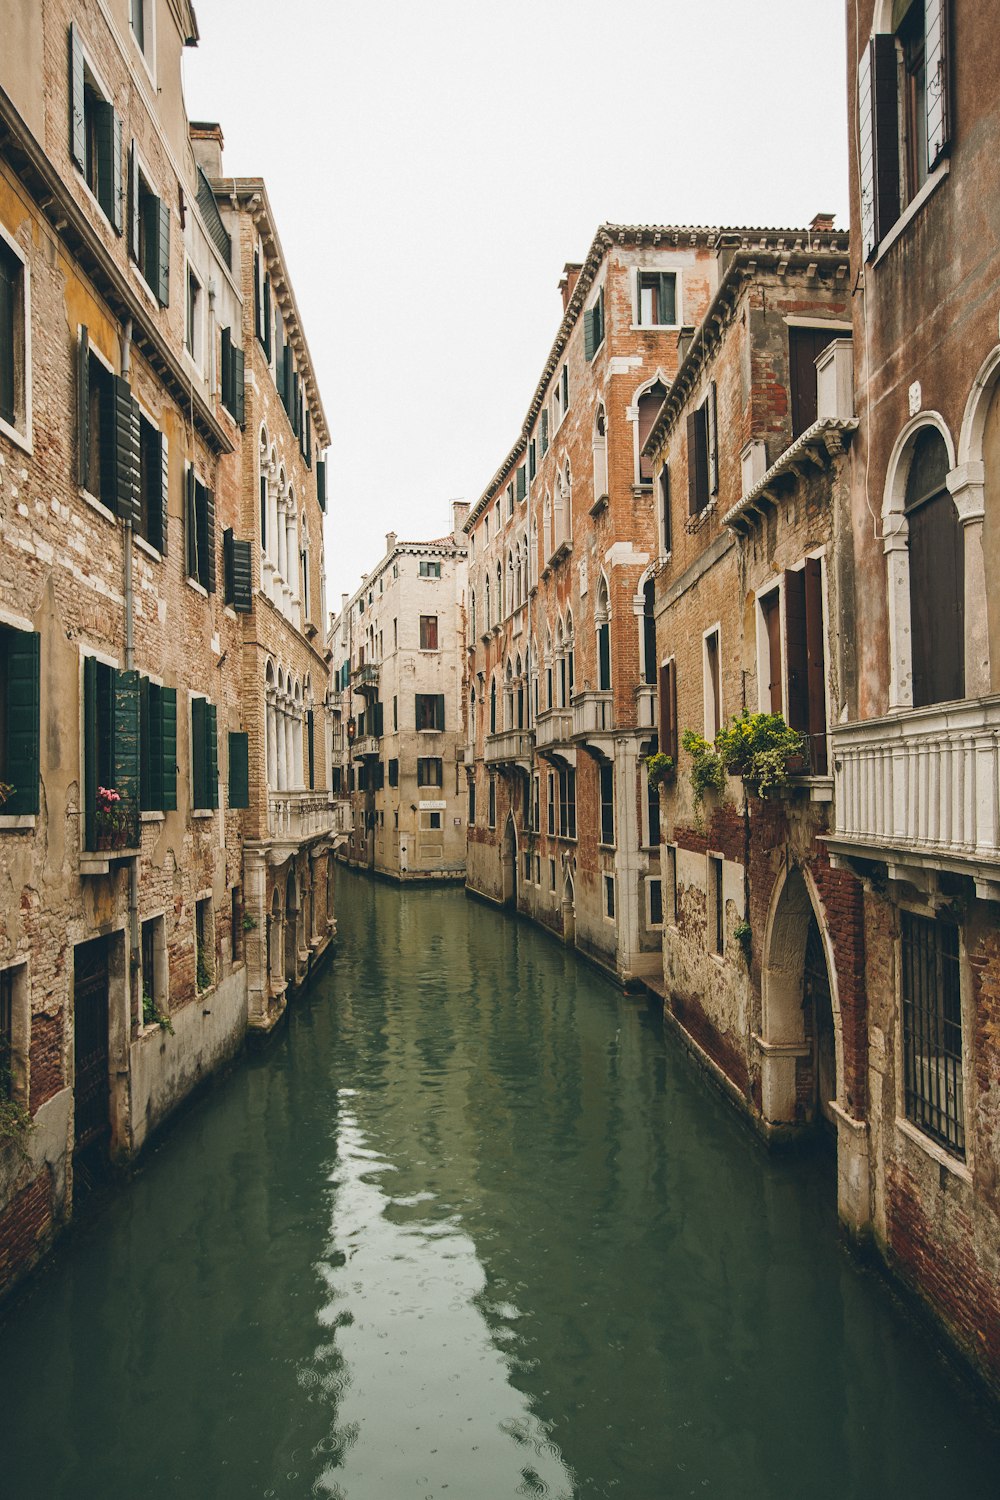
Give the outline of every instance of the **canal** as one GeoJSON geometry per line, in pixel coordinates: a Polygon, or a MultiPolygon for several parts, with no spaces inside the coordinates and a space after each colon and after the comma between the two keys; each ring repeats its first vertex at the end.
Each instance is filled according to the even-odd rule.
{"type": "Polygon", "coordinates": [[[448,891],[398,891],[345,872],[338,884],[339,954],[276,1039],[190,1109],[151,1152],[133,1182],[98,1205],[7,1312],[0,1330],[0,1494],[7,1500],[133,1496],[366,1500],[506,1500],[510,1497],[864,1497],[996,1494],[1000,1444],[989,1426],[876,1276],[861,1270],[837,1243],[832,1168],[820,1159],[770,1159],[664,1032],[653,1007],[626,997],[543,934],[448,891]]]}

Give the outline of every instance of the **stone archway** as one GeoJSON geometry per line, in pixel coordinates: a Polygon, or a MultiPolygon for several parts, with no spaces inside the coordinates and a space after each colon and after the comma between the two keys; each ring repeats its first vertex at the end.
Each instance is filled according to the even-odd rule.
{"type": "Polygon", "coordinates": [[[295,985],[297,970],[298,928],[299,915],[298,904],[298,894],[294,861],[289,869],[286,884],[284,935],[284,977],[289,989],[295,985]]]}
{"type": "Polygon", "coordinates": [[[267,959],[268,992],[273,995],[280,992],[283,986],[283,922],[279,890],[274,889],[271,906],[267,916],[266,951],[267,959]]]}
{"type": "Polygon", "coordinates": [[[571,870],[567,867],[564,873],[562,900],[561,906],[562,910],[563,936],[565,942],[569,945],[575,945],[575,890],[571,870]]]}
{"type": "Polygon", "coordinates": [[[503,905],[516,908],[517,902],[517,847],[516,832],[512,814],[508,813],[504,829],[501,851],[501,890],[503,905]]]}

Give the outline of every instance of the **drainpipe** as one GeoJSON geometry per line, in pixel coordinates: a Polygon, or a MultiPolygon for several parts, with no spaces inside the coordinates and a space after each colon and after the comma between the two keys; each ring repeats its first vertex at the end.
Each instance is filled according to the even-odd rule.
{"type": "MultiPolygon", "coordinates": [[[[138,1027],[139,1011],[138,981],[139,977],[138,860],[134,857],[129,863],[128,892],[128,922],[130,957],[130,1030],[138,1027]]],[[[134,669],[134,599],[132,561],[133,547],[133,527],[131,511],[125,517],[123,550],[124,562],[125,657],[125,667],[128,672],[134,669]]],[[[130,372],[130,361],[132,334],[132,318],[125,320],[121,341],[121,364],[122,378],[127,379],[130,372]]]]}

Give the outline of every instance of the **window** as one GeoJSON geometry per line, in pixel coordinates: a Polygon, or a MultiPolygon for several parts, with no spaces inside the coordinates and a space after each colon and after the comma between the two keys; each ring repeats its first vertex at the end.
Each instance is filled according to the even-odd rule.
{"type": "Polygon", "coordinates": [[[540,824],[540,777],[537,772],[532,774],[531,805],[531,829],[537,833],[541,831],[540,824]]]}
{"type": "Polygon", "coordinates": [[[784,573],[786,672],[787,679],[786,716],[789,725],[806,736],[812,772],[825,776],[828,763],[826,737],[827,732],[824,632],[822,585],[822,565],[819,559],[806,559],[803,568],[784,573]]]}
{"type": "Polygon", "coordinates": [[[130,0],[130,26],[136,44],[148,63],[151,59],[153,42],[153,0],[130,0]]]}
{"type": "Polygon", "coordinates": [[[676,665],[674,659],[661,665],[658,672],[658,745],[659,751],[671,757],[676,768],[678,762],[679,739],[678,730],[676,690],[676,665]]]}
{"type": "Polygon", "coordinates": [[[187,271],[185,329],[185,346],[192,359],[200,365],[201,361],[201,302],[202,290],[200,282],[193,269],[189,267],[187,271]]]}
{"type": "Polygon", "coordinates": [[[817,381],[816,360],[823,351],[839,335],[838,331],[827,328],[790,326],[788,331],[789,345],[789,386],[793,441],[817,420],[817,381]]]}
{"type": "Polygon", "coordinates": [[[663,924],[663,914],[662,885],[660,879],[648,877],[646,881],[647,905],[647,927],[652,928],[660,928],[663,924]]]}
{"type": "Polygon", "coordinates": [[[719,631],[716,629],[705,634],[703,650],[705,727],[705,738],[712,741],[722,726],[721,672],[720,642],[719,631]]]}
{"type": "Polygon", "coordinates": [[[394,733],[398,732],[398,699],[397,695],[394,695],[392,701],[392,719],[393,731],[394,733]]]}
{"type": "Polygon", "coordinates": [[[140,676],[139,683],[139,794],[140,808],[145,811],[167,811],[176,809],[177,718],[176,689],[163,686],[140,676]]]}
{"type": "Polygon", "coordinates": [[[440,561],[421,560],[419,563],[419,576],[423,578],[441,579],[441,565],[440,561]]]}
{"type": "Polygon", "coordinates": [[[30,373],[28,367],[26,335],[28,324],[28,271],[20,254],[0,233],[0,422],[23,436],[28,437],[30,400],[30,373]]]}
{"type": "Polygon", "coordinates": [[[0,970],[0,1101],[15,1101],[27,1106],[27,1062],[30,1044],[30,1018],[26,966],[22,964],[0,970]]]}
{"type": "Polygon", "coordinates": [[[421,615],[419,622],[420,649],[426,651],[435,651],[439,650],[438,637],[438,617],[434,615],[421,615]]]}
{"type": "Polygon", "coordinates": [[[653,477],[652,460],[642,452],[651,432],[666,395],[666,389],[661,382],[657,381],[638,397],[637,407],[638,481],[641,485],[651,485],[653,477]]]}
{"type": "Polygon", "coordinates": [[[418,731],[444,731],[445,725],[444,694],[415,694],[415,726],[418,731]]]}
{"type": "Polygon", "coordinates": [[[251,542],[235,538],[232,528],[226,528],[223,533],[224,601],[238,613],[251,613],[253,608],[251,542]]]}
{"type": "Polygon", "coordinates": [[[138,519],[134,524],[137,532],[163,555],[167,549],[168,499],[168,454],[166,438],[139,412],[138,417],[139,439],[138,519]]]}
{"type": "MultiPolygon", "coordinates": [[[[131,512],[131,469],[128,463],[119,463],[118,436],[123,438],[122,453],[126,460],[131,456],[130,428],[131,414],[125,421],[124,396],[121,417],[116,408],[116,378],[90,349],[88,331],[83,327],[78,348],[78,409],[79,481],[83,488],[117,514],[131,512]]],[[[127,392],[127,383],[121,382],[127,392]]]]}
{"type": "Polygon", "coordinates": [[[723,860],[721,856],[709,854],[708,859],[708,909],[709,939],[711,951],[719,956],[723,955],[725,946],[725,908],[723,878],[723,860]]]}
{"type": "Polygon", "coordinates": [[[858,79],[858,124],[863,254],[868,260],[946,153],[950,139],[950,104],[948,82],[948,8],[945,0],[896,0],[892,12],[893,31],[874,36],[860,65],[858,79]]]}
{"type": "Polygon", "coordinates": [[[516,472],[516,497],[518,502],[522,502],[526,499],[527,491],[527,478],[525,465],[521,463],[516,472]]]}
{"type": "Polygon", "coordinates": [[[647,846],[654,849],[659,847],[661,833],[660,822],[660,800],[658,787],[650,785],[648,778],[644,777],[647,808],[647,846]]]}
{"type": "Polygon", "coordinates": [[[220,385],[222,402],[238,424],[242,427],[245,421],[245,357],[243,349],[233,342],[231,328],[225,326],[221,333],[220,385]]]}
{"type": "Polygon", "coordinates": [[[122,234],[122,122],[97,80],[84,53],[81,35],[75,23],[70,26],[70,91],[71,95],[70,150],[73,159],[105,215],[117,233],[122,234]]]}
{"type": "Polygon", "coordinates": [[[525,881],[530,883],[532,874],[532,856],[530,852],[526,850],[523,854],[523,873],[525,881]]]}
{"type": "Polygon", "coordinates": [[[599,767],[600,821],[600,841],[602,845],[613,846],[615,841],[614,820],[614,767],[609,763],[601,763],[599,767]]]}
{"type": "Polygon", "coordinates": [[[955,503],[947,488],[948,455],[944,440],[937,428],[926,427],[917,434],[907,477],[904,502],[909,570],[912,688],[913,707],[951,701],[965,696],[964,538],[955,503]]]}
{"type": "Polygon", "coordinates": [[[780,590],[775,588],[759,599],[761,626],[760,643],[764,649],[764,654],[758,656],[760,711],[775,714],[783,714],[780,590]]]}
{"type": "Polygon", "coordinates": [[[204,991],[211,987],[214,981],[215,966],[214,959],[214,923],[211,897],[205,897],[196,901],[196,982],[198,991],[204,991]]]}
{"type": "Polygon", "coordinates": [[[552,406],[553,410],[553,426],[554,430],[558,429],[568,410],[569,404],[568,379],[568,365],[564,364],[561,370],[554,389],[552,406]]]}
{"type": "Polygon", "coordinates": [[[604,904],[604,915],[608,920],[615,921],[615,877],[611,875],[603,875],[604,904]]]}
{"type": "Polygon", "coordinates": [[[170,214],[168,205],[160,199],[151,186],[139,163],[135,142],[129,149],[129,253],[149,289],[153,292],[161,306],[167,306],[169,301],[170,214]]]}
{"type": "Polygon", "coordinates": [[[671,925],[676,925],[678,917],[677,854],[677,845],[668,844],[663,847],[662,857],[664,862],[665,883],[667,903],[666,920],[671,925]]]}
{"type": "Polygon", "coordinates": [[[137,849],[139,843],[140,777],[140,685],[137,671],[121,671],[92,657],[84,658],[84,837],[87,850],[137,849]]]}
{"type": "Polygon", "coordinates": [[[488,827],[493,830],[496,826],[496,781],[495,777],[490,775],[488,785],[488,827]]]}
{"type": "Polygon", "coordinates": [[[604,317],[604,290],[602,286],[593,307],[584,313],[584,329],[585,359],[590,362],[603,342],[605,334],[604,317]]]}
{"type": "Polygon", "coordinates": [[[556,889],[556,862],[553,858],[549,858],[548,862],[549,870],[549,889],[553,894],[556,889]]]}
{"type": "Polygon", "coordinates": [[[669,470],[665,462],[659,473],[658,480],[659,502],[660,542],[662,556],[668,556],[672,550],[672,540],[670,506],[669,470]]]}
{"type": "Polygon", "coordinates": [[[558,771],[559,787],[559,837],[576,839],[576,825],[575,768],[563,767],[558,771]]]}
{"type": "Polygon", "coordinates": [[[160,1016],[167,1014],[167,993],[168,971],[165,941],[165,924],[163,916],[146,919],[141,924],[140,941],[142,1000],[142,1024],[146,1026],[157,1024],[160,1016]]]}
{"type": "Polygon", "coordinates": [[[905,1108],[906,1118],[958,1157],[965,1157],[964,1092],[962,1061],[962,1029],[959,936],[957,925],[941,918],[929,918],[902,911],[901,916],[901,990],[902,994],[905,1108]]]}
{"type": "Polygon", "coordinates": [[[657,678],[656,657],[655,588],[654,578],[648,578],[643,588],[643,668],[642,681],[649,686],[655,686],[657,678]]]}
{"type": "Polygon", "coordinates": [[[244,939],[242,886],[234,885],[231,889],[231,957],[234,964],[243,960],[244,956],[244,939]]]}
{"type": "Polygon", "coordinates": [[[427,819],[424,825],[428,830],[435,831],[440,831],[442,828],[442,815],[440,811],[432,810],[425,813],[423,817],[427,819]]]}
{"type": "Polygon", "coordinates": [[[537,471],[537,443],[534,437],[529,441],[528,452],[528,476],[529,482],[535,479],[537,471]]]}
{"type": "Polygon", "coordinates": [[[200,697],[192,697],[191,702],[191,807],[197,810],[211,810],[218,808],[218,777],[217,710],[215,705],[200,697]]]}
{"type": "Polygon", "coordinates": [[[417,758],[417,778],[418,786],[425,787],[443,787],[443,760],[439,758],[417,758]]]}
{"type": "Polygon", "coordinates": [[[642,327],[677,326],[676,272],[638,271],[637,276],[636,299],[636,325],[642,327]]]}
{"type": "Polygon", "coordinates": [[[540,454],[543,459],[548,450],[549,444],[549,416],[547,407],[541,411],[539,418],[539,432],[540,454]]]}
{"type": "Polygon", "coordinates": [[[547,830],[550,837],[555,835],[555,774],[552,770],[547,775],[547,830]]]}
{"type": "Polygon", "coordinates": [[[475,825],[476,817],[476,784],[474,779],[470,779],[468,790],[468,823],[470,827],[475,825]]]}
{"type": "Polygon", "coordinates": [[[249,743],[247,731],[231,731],[228,735],[229,767],[228,802],[230,807],[239,809],[248,808],[250,804],[249,791],[249,743]]]}
{"type": "Polygon", "coordinates": [[[718,462],[715,383],[712,382],[701,405],[686,417],[689,500],[689,516],[699,515],[718,491],[718,462]]]}
{"type": "Polygon", "coordinates": [[[508,484],[506,491],[506,520],[512,519],[514,512],[514,484],[508,484]]]}
{"type": "Polygon", "coordinates": [[[0,625],[0,792],[4,793],[0,802],[0,815],[5,817],[37,814],[39,809],[40,681],[40,635],[0,625]]]}
{"type": "Polygon", "coordinates": [[[185,512],[187,567],[188,576],[197,582],[209,593],[214,593],[216,588],[215,539],[215,494],[197,480],[193,469],[189,466],[186,472],[186,501],[185,512]]]}

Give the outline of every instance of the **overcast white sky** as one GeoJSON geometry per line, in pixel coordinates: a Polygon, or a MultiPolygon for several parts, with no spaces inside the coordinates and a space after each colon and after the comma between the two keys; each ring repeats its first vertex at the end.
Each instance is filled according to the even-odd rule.
{"type": "Polygon", "coordinates": [[[504,0],[195,0],[202,40],[184,64],[189,116],[222,123],[227,172],[266,178],[332,433],[327,549],[328,600],[334,610],[383,554],[385,531],[420,540],[446,532],[451,498],[477,499],[516,436],[562,313],[557,284],[565,261],[582,259],[600,222],[803,226],[821,209],[848,225],[844,0],[504,0]]]}

